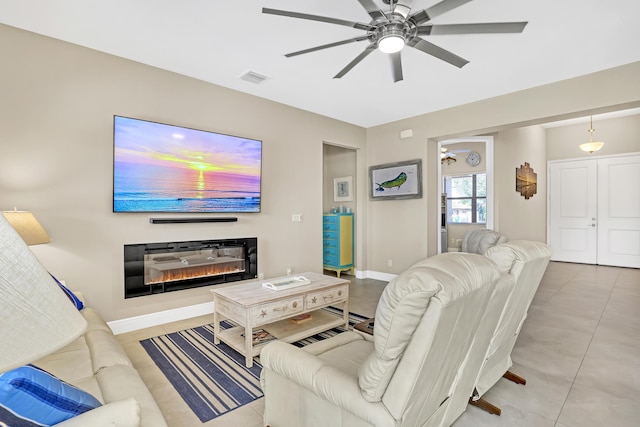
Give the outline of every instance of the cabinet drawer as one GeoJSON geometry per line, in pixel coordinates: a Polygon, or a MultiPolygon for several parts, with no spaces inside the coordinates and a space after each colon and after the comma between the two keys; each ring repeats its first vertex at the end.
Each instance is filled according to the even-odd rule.
{"type": "Polygon", "coordinates": [[[322,307],[334,303],[343,301],[348,298],[348,285],[343,285],[343,286],[331,288],[331,289],[310,293],[306,295],[306,308],[309,310],[318,307],[322,307]]]}
{"type": "Polygon", "coordinates": [[[323,221],[325,224],[328,223],[333,223],[337,224],[339,221],[339,220],[338,216],[332,215],[326,215],[324,216],[323,217],[323,221]]]}
{"type": "Polygon", "coordinates": [[[338,241],[336,240],[339,238],[339,234],[335,231],[324,231],[323,234],[323,239],[334,240],[338,241]]]}
{"type": "Polygon", "coordinates": [[[278,320],[282,318],[289,317],[293,314],[304,311],[304,297],[302,296],[295,297],[266,304],[252,308],[251,313],[252,321],[252,325],[268,323],[278,320]]]}
{"type": "Polygon", "coordinates": [[[338,265],[338,259],[337,255],[327,255],[323,257],[323,265],[328,266],[337,267],[338,265]]]}
{"type": "Polygon", "coordinates": [[[323,250],[323,255],[325,256],[329,256],[333,255],[337,256],[339,252],[338,247],[333,245],[326,245],[325,243],[323,250]]]}
{"type": "Polygon", "coordinates": [[[332,231],[337,233],[339,229],[339,225],[336,221],[336,223],[332,223],[324,222],[323,225],[323,231],[332,231]]]}

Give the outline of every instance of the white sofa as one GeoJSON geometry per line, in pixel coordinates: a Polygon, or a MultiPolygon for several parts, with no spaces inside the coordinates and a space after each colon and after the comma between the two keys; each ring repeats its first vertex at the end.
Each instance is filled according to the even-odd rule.
{"type": "Polygon", "coordinates": [[[496,245],[483,256],[470,253],[448,253],[425,259],[401,274],[385,288],[376,311],[374,336],[348,331],[329,339],[301,348],[277,341],[266,345],[260,354],[263,367],[261,381],[265,397],[264,424],[273,427],[352,427],[449,426],[464,412],[471,397],[485,384],[489,387],[511,367],[510,352],[516,339],[528,306],[547,266],[550,252],[547,246],[539,242],[515,241],[508,244],[496,245]]]}
{"type": "MultiPolygon", "coordinates": [[[[167,427],[166,422],[157,404],[128,357],[109,327],[95,310],[86,306],[80,312],[87,321],[88,325],[85,333],[69,345],[33,363],[38,367],[75,386],[89,393],[102,402],[102,406],[55,425],[62,427],[100,427],[104,426],[127,427],[167,427]]],[[[81,294],[76,293],[80,300],[84,299],[81,294]]]]}
{"type": "MultiPolygon", "coordinates": [[[[501,276],[492,261],[480,255],[465,253],[450,253],[428,258],[402,273],[385,288],[377,308],[373,336],[352,332],[345,332],[329,339],[300,348],[278,341],[267,344],[260,353],[263,366],[261,381],[265,397],[264,424],[273,427],[359,427],[440,426],[454,393],[468,393],[457,388],[459,377],[488,304],[496,288],[508,289],[513,282],[505,275],[501,276]],[[506,288],[500,283],[503,279],[509,282],[506,288]]],[[[490,334],[483,334],[486,338],[480,359],[484,356],[490,334]]]]}

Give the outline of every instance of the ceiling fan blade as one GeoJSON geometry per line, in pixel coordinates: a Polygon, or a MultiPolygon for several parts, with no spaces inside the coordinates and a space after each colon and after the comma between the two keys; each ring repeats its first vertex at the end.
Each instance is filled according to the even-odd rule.
{"type": "Polygon", "coordinates": [[[262,13],[296,18],[329,23],[346,26],[367,31],[374,28],[371,25],[367,24],[350,21],[343,20],[335,18],[321,16],[296,12],[273,9],[267,8],[263,8],[262,13]]]}
{"type": "Polygon", "coordinates": [[[285,57],[291,57],[316,51],[324,49],[329,48],[360,41],[367,40],[369,36],[361,36],[350,39],[344,40],[323,45],[298,51],[285,54],[285,57]]]}
{"type": "Polygon", "coordinates": [[[501,23],[484,23],[462,24],[431,25],[421,26],[417,27],[418,31],[418,35],[445,35],[468,34],[499,33],[521,33],[528,23],[526,22],[505,22],[501,23]]]}
{"type": "Polygon", "coordinates": [[[407,42],[408,45],[453,65],[459,68],[461,68],[469,62],[469,61],[454,54],[442,48],[424,40],[418,37],[415,37],[407,42]]]}
{"type": "Polygon", "coordinates": [[[473,0],[444,0],[431,7],[420,11],[410,16],[411,19],[418,25],[422,24],[432,19],[458,7],[473,0]]]}
{"type": "Polygon", "coordinates": [[[370,45],[353,60],[337,74],[333,78],[340,78],[344,76],[360,62],[367,56],[376,49],[376,45],[370,45]]]}
{"type": "Polygon", "coordinates": [[[387,19],[387,17],[381,9],[371,0],[357,0],[364,8],[372,19],[375,20],[383,18],[383,19],[387,19]]]}
{"type": "Polygon", "coordinates": [[[413,0],[398,0],[395,5],[393,12],[399,14],[404,18],[406,19],[408,16],[411,10],[413,2],[413,0]]]}
{"type": "Polygon", "coordinates": [[[403,80],[403,75],[401,59],[401,51],[389,54],[390,59],[391,63],[393,79],[394,79],[394,83],[403,80]]]}

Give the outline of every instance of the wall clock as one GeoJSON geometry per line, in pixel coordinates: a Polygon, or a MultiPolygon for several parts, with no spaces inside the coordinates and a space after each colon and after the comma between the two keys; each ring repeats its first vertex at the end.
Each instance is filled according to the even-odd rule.
{"type": "Polygon", "coordinates": [[[467,164],[474,167],[479,165],[481,160],[479,153],[472,151],[466,156],[466,160],[467,164]]]}

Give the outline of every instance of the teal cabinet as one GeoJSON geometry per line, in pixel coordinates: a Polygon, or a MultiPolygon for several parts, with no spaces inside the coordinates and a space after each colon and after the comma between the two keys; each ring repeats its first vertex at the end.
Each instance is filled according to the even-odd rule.
{"type": "Polygon", "coordinates": [[[351,270],[353,275],[354,263],[354,217],[352,213],[347,214],[323,214],[323,267],[325,270],[336,271],[338,278],[341,272],[351,270]]]}

